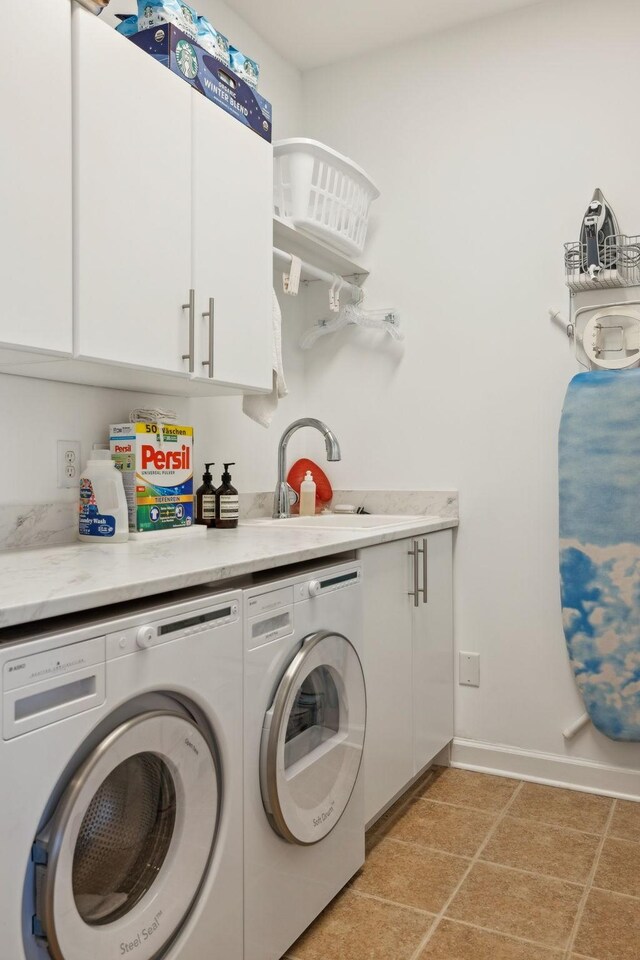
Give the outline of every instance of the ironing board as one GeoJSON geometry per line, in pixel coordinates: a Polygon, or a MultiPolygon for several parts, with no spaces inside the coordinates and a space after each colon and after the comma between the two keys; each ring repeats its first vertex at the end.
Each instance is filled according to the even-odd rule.
{"type": "Polygon", "coordinates": [[[563,625],[571,664],[587,710],[596,728],[613,740],[640,741],[640,368],[626,371],[595,371],[576,375],[569,385],[563,410],[559,438],[560,508],[560,561],[563,625]]]}

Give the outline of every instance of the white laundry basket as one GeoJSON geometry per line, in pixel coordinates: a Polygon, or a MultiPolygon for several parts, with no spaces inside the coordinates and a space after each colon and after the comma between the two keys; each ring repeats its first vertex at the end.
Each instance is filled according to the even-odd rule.
{"type": "Polygon", "coordinates": [[[313,140],[296,138],[279,141],[274,144],[274,213],[305,231],[316,235],[340,251],[349,255],[359,255],[363,250],[367,231],[370,203],[380,195],[379,191],[364,171],[350,160],[323,144],[313,140]]]}

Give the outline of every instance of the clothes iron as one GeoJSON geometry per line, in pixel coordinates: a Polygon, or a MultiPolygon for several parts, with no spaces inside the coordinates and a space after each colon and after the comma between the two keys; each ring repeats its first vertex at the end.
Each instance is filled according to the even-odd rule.
{"type": "Polygon", "coordinates": [[[580,238],[582,255],[581,271],[589,274],[590,279],[597,280],[604,269],[612,269],[616,267],[617,251],[616,237],[621,233],[614,213],[600,189],[596,188],[595,192],[583,219],[580,238]]]}

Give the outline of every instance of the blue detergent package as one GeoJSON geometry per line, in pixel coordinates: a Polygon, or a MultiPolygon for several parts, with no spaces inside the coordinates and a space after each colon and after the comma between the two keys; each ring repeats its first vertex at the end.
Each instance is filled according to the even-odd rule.
{"type": "Polygon", "coordinates": [[[198,35],[198,15],[193,8],[181,0],[138,0],[138,29],[141,31],[171,23],[192,39],[197,41],[198,35]]]}
{"type": "Polygon", "coordinates": [[[257,62],[247,57],[240,51],[231,45],[229,48],[230,60],[230,64],[232,71],[253,88],[257,88],[259,76],[259,66],[257,62]]]}
{"type": "Polygon", "coordinates": [[[198,19],[198,42],[200,46],[227,66],[230,66],[230,47],[228,39],[223,35],[217,31],[205,17],[201,16],[198,19]]]}
{"type": "Polygon", "coordinates": [[[129,39],[134,43],[187,82],[208,99],[212,101],[236,119],[270,143],[272,138],[272,106],[258,91],[200,45],[199,41],[193,41],[172,23],[167,23],[162,27],[154,27],[140,31],[129,39]]]}
{"type": "Polygon", "coordinates": [[[127,37],[131,37],[137,33],[139,28],[138,23],[138,16],[133,15],[121,21],[116,27],[116,31],[127,37]]]}

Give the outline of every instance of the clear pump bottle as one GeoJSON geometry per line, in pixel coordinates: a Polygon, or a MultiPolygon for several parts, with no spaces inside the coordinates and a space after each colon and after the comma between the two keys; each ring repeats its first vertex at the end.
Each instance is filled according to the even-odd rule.
{"type": "Polygon", "coordinates": [[[300,516],[314,516],[316,508],[316,486],[311,471],[307,470],[305,477],[300,486],[300,506],[299,510],[300,516]]]}

